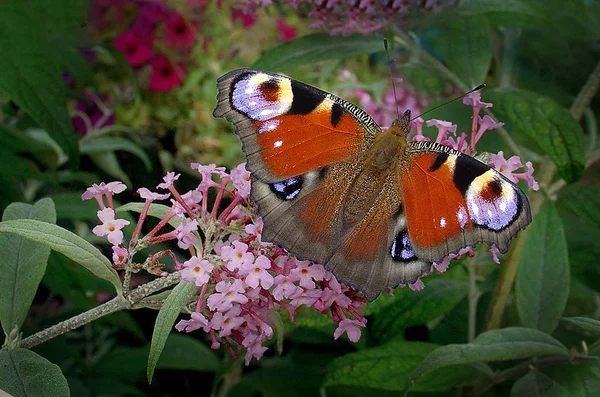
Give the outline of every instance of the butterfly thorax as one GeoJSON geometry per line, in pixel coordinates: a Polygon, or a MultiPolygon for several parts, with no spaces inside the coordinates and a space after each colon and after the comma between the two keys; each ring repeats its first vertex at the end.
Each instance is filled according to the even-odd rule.
{"type": "Polygon", "coordinates": [[[403,134],[399,135],[394,134],[390,129],[380,132],[375,138],[372,145],[364,154],[362,161],[362,168],[352,183],[349,190],[348,197],[344,210],[344,219],[347,224],[353,224],[364,218],[382,195],[385,186],[389,186],[390,178],[395,178],[398,174],[398,168],[401,160],[408,145],[403,134]]]}

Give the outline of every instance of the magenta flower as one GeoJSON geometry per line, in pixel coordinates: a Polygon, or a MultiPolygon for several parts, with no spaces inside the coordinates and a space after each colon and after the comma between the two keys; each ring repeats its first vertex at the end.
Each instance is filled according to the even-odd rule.
{"type": "Polygon", "coordinates": [[[256,21],[256,17],[252,14],[246,13],[243,11],[239,9],[232,9],[231,12],[231,20],[234,21],[241,20],[242,22],[242,27],[245,28],[249,28],[249,27],[253,26],[256,21]]]}
{"type": "Polygon", "coordinates": [[[282,41],[288,41],[295,38],[297,35],[297,31],[295,27],[286,23],[285,19],[281,18],[279,18],[276,22],[278,32],[282,41]]]}
{"type": "Polygon", "coordinates": [[[152,69],[152,73],[150,78],[149,89],[152,91],[157,91],[164,92],[172,90],[172,89],[181,85],[185,74],[185,70],[183,64],[179,63],[176,68],[173,64],[165,55],[161,54],[156,57],[150,62],[152,69]]]}
{"type": "Polygon", "coordinates": [[[120,245],[123,239],[123,232],[120,230],[131,222],[123,219],[115,219],[115,211],[111,208],[105,208],[98,211],[97,215],[102,224],[94,227],[92,231],[96,236],[108,236],[108,241],[113,245],[120,245]]]}
{"type": "Polygon", "coordinates": [[[137,67],[141,66],[150,60],[153,55],[153,51],[151,45],[147,43],[139,36],[130,30],[121,33],[113,42],[113,46],[124,55],[129,65],[133,67],[137,67]]]}
{"type": "Polygon", "coordinates": [[[71,119],[72,123],[76,130],[82,133],[86,133],[90,131],[102,128],[114,124],[115,116],[113,112],[107,105],[108,96],[104,94],[100,96],[90,92],[82,93],[83,99],[76,102],[74,112],[75,113],[71,119]]]}
{"type": "Polygon", "coordinates": [[[183,269],[181,272],[181,276],[183,280],[190,282],[194,282],[196,286],[202,286],[209,281],[210,274],[214,268],[212,264],[205,259],[200,259],[195,256],[191,256],[193,257],[183,263],[183,269]]]}
{"type": "Polygon", "coordinates": [[[174,11],[169,17],[166,23],[166,31],[164,37],[165,44],[170,47],[177,48],[187,48],[194,44],[199,29],[197,22],[192,23],[184,19],[182,15],[174,11]]]}

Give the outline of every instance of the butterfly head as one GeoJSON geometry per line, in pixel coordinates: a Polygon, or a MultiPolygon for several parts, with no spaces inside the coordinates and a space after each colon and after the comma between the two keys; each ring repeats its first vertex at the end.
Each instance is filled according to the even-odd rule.
{"type": "Polygon", "coordinates": [[[411,112],[410,110],[406,110],[401,117],[395,120],[392,124],[389,130],[392,134],[406,138],[410,130],[411,112]]]}

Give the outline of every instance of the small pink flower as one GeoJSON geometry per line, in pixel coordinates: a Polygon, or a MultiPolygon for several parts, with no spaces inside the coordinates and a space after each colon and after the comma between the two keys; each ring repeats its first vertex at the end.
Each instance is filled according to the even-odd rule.
{"type": "Polygon", "coordinates": [[[154,58],[150,63],[152,67],[152,73],[150,78],[149,89],[152,91],[157,91],[164,92],[172,90],[172,89],[181,85],[185,74],[184,64],[180,63],[175,67],[171,61],[165,55],[161,54],[154,58]]]}
{"type": "Polygon", "coordinates": [[[269,289],[273,285],[274,281],[273,277],[267,270],[271,268],[271,262],[266,256],[262,255],[257,257],[253,265],[249,265],[239,270],[242,275],[246,275],[245,282],[249,287],[253,288],[257,288],[259,284],[265,289],[269,289]]]}
{"type": "Polygon", "coordinates": [[[212,178],[212,175],[215,174],[219,176],[223,179],[223,178],[227,178],[230,176],[226,172],[224,167],[217,167],[216,164],[203,165],[198,163],[191,163],[191,168],[197,170],[201,174],[203,183],[213,179],[212,178]]]}
{"type": "Polygon", "coordinates": [[[422,280],[419,277],[416,282],[412,283],[408,283],[409,288],[413,291],[417,292],[422,290],[426,287],[425,286],[422,280]]]}
{"type": "Polygon", "coordinates": [[[264,224],[262,218],[258,218],[254,223],[246,225],[244,229],[247,233],[251,235],[256,236],[257,240],[262,243],[263,246],[267,247],[272,246],[272,243],[266,242],[262,242],[262,238],[263,228],[264,224]]]}
{"type": "Polygon", "coordinates": [[[157,188],[168,189],[173,186],[174,181],[178,180],[180,176],[180,174],[176,174],[173,172],[168,172],[165,177],[162,178],[164,182],[158,185],[157,184],[157,188]]]}
{"type": "Polygon", "coordinates": [[[166,23],[167,25],[167,29],[164,36],[165,44],[170,47],[177,48],[184,48],[189,47],[194,44],[198,30],[198,22],[193,23],[185,20],[181,14],[174,12],[169,17],[166,23]]]}
{"type": "Polygon", "coordinates": [[[272,293],[273,297],[277,300],[281,300],[285,298],[292,299],[298,296],[303,292],[302,288],[294,284],[295,283],[286,276],[281,274],[274,277],[274,283],[275,287],[272,293]]]}
{"type": "Polygon", "coordinates": [[[248,28],[254,25],[256,18],[254,15],[245,13],[242,10],[238,9],[232,9],[231,12],[231,19],[232,21],[241,20],[242,22],[242,27],[244,28],[248,28]]]}
{"type": "Polygon", "coordinates": [[[196,286],[202,286],[208,282],[210,278],[210,274],[214,268],[214,267],[210,262],[205,259],[200,259],[196,256],[192,256],[189,260],[184,262],[183,265],[184,268],[181,272],[181,276],[183,280],[190,282],[194,282],[196,286]]]}
{"type": "Polygon", "coordinates": [[[137,190],[137,192],[141,198],[152,201],[155,200],[162,200],[167,199],[170,195],[170,193],[163,194],[155,193],[146,188],[141,188],[137,190]]]}
{"type": "Polygon", "coordinates": [[[358,342],[361,336],[361,332],[360,327],[365,327],[364,323],[357,320],[345,319],[339,322],[338,328],[334,331],[334,339],[338,339],[342,335],[345,333],[347,334],[350,341],[354,342],[358,342]]]}
{"type": "Polygon", "coordinates": [[[127,249],[124,248],[117,245],[113,245],[112,250],[113,248],[113,253],[112,257],[114,265],[121,265],[127,263],[128,257],[128,253],[127,249]]]}
{"type": "Polygon", "coordinates": [[[318,264],[313,264],[309,261],[297,261],[297,267],[291,270],[290,275],[291,279],[299,280],[299,285],[304,288],[309,289],[313,289],[317,287],[314,281],[321,281],[324,279],[326,272],[323,266],[318,264]]]}
{"type": "Polygon", "coordinates": [[[539,190],[539,184],[533,177],[533,173],[534,169],[532,163],[528,161],[525,165],[526,167],[526,172],[518,176],[519,178],[524,180],[527,182],[529,189],[536,191],[539,190]]]}
{"type": "Polygon", "coordinates": [[[233,283],[226,281],[218,282],[215,288],[216,292],[209,296],[207,300],[207,303],[210,310],[224,312],[231,309],[233,307],[233,303],[237,303],[244,304],[248,302],[248,298],[243,294],[246,292],[242,281],[236,278],[233,283]]]}
{"type": "Polygon", "coordinates": [[[497,246],[494,244],[492,244],[490,248],[490,251],[492,255],[493,259],[493,260],[496,264],[500,264],[500,261],[497,255],[501,253],[497,246]]]}
{"type": "Polygon", "coordinates": [[[115,39],[113,43],[115,47],[124,55],[128,63],[133,67],[138,67],[149,61],[153,55],[152,47],[146,43],[139,37],[130,30],[124,32],[115,39]]]}
{"type": "Polygon", "coordinates": [[[439,143],[447,139],[449,133],[455,134],[456,132],[457,126],[447,121],[434,119],[426,120],[426,126],[435,126],[438,130],[438,135],[435,141],[439,143]]]}
{"type": "Polygon", "coordinates": [[[203,314],[196,312],[192,312],[190,320],[182,320],[174,327],[180,332],[184,331],[189,333],[198,329],[202,328],[205,332],[209,332],[211,328],[210,327],[209,322],[203,314]]]}
{"type": "Polygon", "coordinates": [[[499,154],[491,154],[491,158],[489,164],[495,169],[501,173],[510,180],[515,183],[519,181],[513,174],[513,172],[518,169],[523,167],[522,161],[519,157],[515,155],[506,160],[504,156],[503,150],[497,153],[499,154]]]}
{"type": "Polygon", "coordinates": [[[299,295],[295,297],[290,301],[290,305],[296,308],[304,305],[308,307],[313,306],[321,296],[322,290],[310,289],[305,291],[299,295]]]}
{"type": "Polygon", "coordinates": [[[223,246],[221,249],[221,256],[224,262],[226,267],[231,271],[235,271],[244,267],[249,266],[253,263],[254,259],[254,254],[248,251],[248,245],[240,241],[234,241],[231,246],[223,246]]]}
{"type": "Polygon", "coordinates": [[[245,165],[247,164],[243,163],[232,169],[230,174],[233,187],[237,190],[238,194],[244,199],[248,197],[250,193],[250,172],[246,170],[245,165]]]}
{"type": "Polygon", "coordinates": [[[98,225],[91,231],[98,236],[108,236],[108,241],[113,245],[117,245],[121,244],[123,237],[122,228],[130,223],[129,221],[122,219],[115,219],[115,214],[113,208],[105,208],[98,211],[97,215],[103,225],[98,225]]]}
{"type": "Polygon", "coordinates": [[[102,201],[102,196],[104,195],[105,191],[105,185],[106,184],[102,183],[100,185],[96,184],[94,184],[90,187],[88,187],[81,197],[82,200],[88,200],[92,198],[102,201]]]}
{"type": "Polygon", "coordinates": [[[195,232],[197,231],[198,225],[196,221],[191,219],[187,219],[177,226],[175,230],[178,241],[178,246],[182,249],[187,249],[191,247],[196,243],[197,239],[195,232]]]}
{"type": "Polygon", "coordinates": [[[253,357],[259,360],[268,349],[262,345],[262,339],[252,334],[248,334],[242,342],[243,346],[247,348],[245,359],[245,364],[248,365],[253,357]]]}
{"type": "Polygon", "coordinates": [[[227,336],[231,335],[231,331],[241,326],[246,320],[241,316],[241,309],[239,305],[235,305],[225,313],[217,312],[214,314],[210,324],[212,328],[216,330],[220,330],[219,335],[221,337],[227,336]]]}
{"type": "Polygon", "coordinates": [[[463,99],[463,104],[470,106],[477,109],[488,108],[493,106],[493,104],[491,103],[482,102],[481,99],[481,94],[478,92],[473,92],[469,94],[463,99]]]}

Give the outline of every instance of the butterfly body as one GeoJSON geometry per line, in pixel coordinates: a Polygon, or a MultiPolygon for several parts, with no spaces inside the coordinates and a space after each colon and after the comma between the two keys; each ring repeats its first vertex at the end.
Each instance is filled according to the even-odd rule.
{"type": "Polygon", "coordinates": [[[529,204],[525,195],[501,174],[467,155],[442,145],[429,142],[406,142],[411,113],[407,111],[385,132],[364,112],[352,104],[332,95],[284,76],[251,69],[239,69],[222,76],[218,82],[218,103],[213,115],[232,121],[242,141],[248,169],[252,174],[252,196],[264,221],[263,239],[277,243],[300,258],[322,263],[341,280],[363,291],[371,299],[385,288],[413,282],[432,270],[432,264],[461,249],[482,242],[496,244],[502,252],[506,251],[510,239],[530,222],[529,204]]]}

